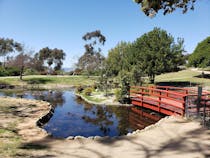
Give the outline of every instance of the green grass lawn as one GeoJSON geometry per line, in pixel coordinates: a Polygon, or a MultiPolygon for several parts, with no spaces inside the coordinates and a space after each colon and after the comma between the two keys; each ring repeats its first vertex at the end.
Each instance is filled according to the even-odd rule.
{"type": "Polygon", "coordinates": [[[49,86],[60,85],[74,86],[83,85],[92,85],[95,81],[96,83],[97,77],[89,77],[89,78],[85,76],[48,76],[34,75],[32,76],[25,76],[23,77],[23,81],[20,80],[19,77],[0,77],[0,83],[4,83],[6,84],[19,86],[35,84],[40,85],[45,85],[49,86]]]}
{"type": "MultiPolygon", "coordinates": [[[[96,82],[98,77],[89,77],[89,78],[85,76],[53,76],[36,75],[32,76],[24,76],[22,81],[18,78],[20,77],[0,77],[0,83],[5,83],[5,84],[21,86],[27,85],[31,85],[33,84],[41,86],[43,85],[48,86],[55,86],[59,87],[59,85],[73,86],[84,85],[91,85],[95,83],[93,82],[96,82]]],[[[156,76],[155,80],[156,84],[158,82],[188,82],[192,83],[192,85],[196,83],[205,86],[210,86],[210,79],[199,78],[195,76],[197,76],[201,74],[202,73],[190,70],[181,70],[183,71],[169,73],[163,74],[156,76]]]]}
{"type": "Polygon", "coordinates": [[[155,81],[156,82],[189,82],[193,84],[194,83],[196,83],[200,85],[206,86],[210,86],[210,79],[199,78],[195,76],[201,75],[200,74],[202,73],[190,70],[181,70],[183,71],[169,73],[163,74],[156,76],[155,81]]]}

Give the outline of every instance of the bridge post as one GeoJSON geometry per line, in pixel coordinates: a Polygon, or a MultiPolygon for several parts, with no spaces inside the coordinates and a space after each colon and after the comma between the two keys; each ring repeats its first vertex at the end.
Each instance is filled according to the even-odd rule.
{"type": "Polygon", "coordinates": [[[203,112],[203,125],[205,128],[206,124],[206,105],[207,101],[205,99],[204,104],[204,105],[203,109],[204,107],[203,112]]]}
{"type": "Polygon", "coordinates": [[[198,87],[198,91],[197,104],[197,115],[199,118],[200,112],[201,101],[202,91],[202,87],[200,86],[198,87]]]}
{"type": "Polygon", "coordinates": [[[167,93],[166,91],[166,95],[168,98],[168,88],[169,90],[168,86],[166,89],[167,93]]]}
{"type": "Polygon", "coordinates": [[[158,107],[158,112],[160,112],[161,99],[161,94],[162,94],[160,90],[159,94],[159,98],[158,107]]]}
{"type": "Polygon", "coordinates": [[[188,96],[185,96],[184,99],[184,105],[185,103],[184,108],[184,115],[185,117],[189,117],[188,108],[189,101],[188,100],[188,96]]]}

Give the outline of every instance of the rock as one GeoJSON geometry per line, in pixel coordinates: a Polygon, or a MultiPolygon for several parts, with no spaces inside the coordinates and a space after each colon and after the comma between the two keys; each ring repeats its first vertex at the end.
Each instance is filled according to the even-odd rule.
{"type": "Polygon", "coordinates": [[[96,136],[95,135],[94,140],[99,140],[103,137],[97,136],[96,136]]]}
{"type": "Polygon", "coordinates": [[[76,137],[72,136],[70,136],[65,139],[69,140],[72,140],[76,137]]]}
{"type": "Polygon", "coordinates": [[[94,139],[94,136],[90,136],[90,137],[87,138],[89,139],[94,139]]]}
{"type": "Polygon", "coordinates": [[[74,139],[78,139],[76,140],[81,139],[85,139],[85,137],[81,136],[75,136],[74,139]]]}

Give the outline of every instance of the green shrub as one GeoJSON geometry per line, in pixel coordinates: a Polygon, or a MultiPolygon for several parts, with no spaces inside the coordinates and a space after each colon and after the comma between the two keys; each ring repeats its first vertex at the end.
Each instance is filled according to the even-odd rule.
{"type": "Polygon", "coordinates": [[[10,68],[6,68],[7,76],[19,76],[20,74],[20,69],[16,67],[8,67],[10,68]]]}
{"type": "Polygon", "coordinates": [[[7,74],[6,70],[2,67],[0,67],[0,76],[7,76],[7,74]]]}
{"type": "Polygon", "coordinates": [[[24,75],[38,75],[39,74],[36,70],[32,69],[28,68],[30,69],[26,69],[24,73],[24,75]]]}
{"type": "Polygon", "coordinates": [[[84,94],[88,96],[90,96],[92,94],[93,90],[93,88],[89,87],[88,87],[84,89],[84,94]]]}
{"type": "Polygon", "coordinates": [[[81,86],[81,85],[77,87],[76,90],[77,93],[82,93],[84,89],[84,86],[81,86]]]}
{"type": "Polygon", "coordinates": [[[0,67],[0,76],[19,76],[20,75],[20,71],[19,68],[14,67],[10,67],[6,68],[0,67]]]}
{"type": "Polygon", "coordinates": [[[117,102],[118,101],[122,99],[122,97],[121,92],[122,94],[121,89],[115,89],[114,94],[115,92],[115,97],[117,102]]]}

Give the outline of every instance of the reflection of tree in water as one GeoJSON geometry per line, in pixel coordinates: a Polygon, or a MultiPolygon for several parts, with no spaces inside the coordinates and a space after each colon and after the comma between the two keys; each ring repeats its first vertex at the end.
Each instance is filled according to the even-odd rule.
{"type": "Polygon", "coordinates": [[[110,131],[110,125],[111,127],[114,123],[114,116],[118,118],[118,123],[117,128],[120,136],[128,133],[130,128],[129,127],[128,114],[129,116],[129,108],[127,107],[106,106],[100,106],[92,105],[87,103],[79,97],[76,97],[75,101],[79,104],[79,105],[84,106],[84,111],[89,112],[90,112],[92,116],[88,115],[88,112],[87,114],[82,116],[82,118],[85,122],[93,124],[100,127],[100,129],[103,133],[104,135],[108,135],[108,134],[110,131]]]}
{"type": "Polygon", "coordinates": [[[111,110],[106,108],[107,107],[102,106],[98,106],[90,104],[89,104],[79,97],[76,97],[75,100],[78,104],[79,105],[83,106],[84,111],[87,112],[82,117],[82,118],[86,123],[90,123],[94,125],[99,126],[100,130],[102,131],[104,135],[109,135],[107,134],[111,131],[110,130],[109,126],[113,125],[113,121],[111,119],[113,115],[111,110]],[[88,113],[89,112],[91,113],[88,113]]]}
{"type": "Polygon", "coordinates": [[[47,91],[41,92],[43,91],[36,91],[38,92],[34,92],[33,95],[35,99],[42,100],[49,102],[53,105],[56,106],[62,106],[65,102],[65,98],[63,96],[63,92],[57,91],[47,91]]]}
{"type": "Polygon", "coordinates": [[[114,122],[111,120],[113,116],[113,112],[108,108],[105,106],[97,106],[89,105],[89,106],[84,108],[85,111],[91,111],[91,112],[93,116],[91,117],[92,116],[83,115],[82,118],[85,122],[93,124],[99,126],[100,130],[102,131],[104,135],[108,135],[108,134],[110,131],[110,126],[113,125],[114,122]]]}
{"type": "Polygon", "coordinates": [[[130,107],[124,107],[120,106],[122,107],[113,107],[112,109],[119,121],[118,126],[119,135],[124,135],[128,133],[128,131],[129,133],[131,129],[130,128],[128,118],[129,120],[129,115],[130,107]]]}
{"type": "Polygon", "coordinates": [[[94,106],[86,102],[80,97],[75,97],[75,102],[79,103],[77,104],[83,106],[84,106],[84,110],[87,111],[89,110],[90,112],[93,107],[94,106]]]}

